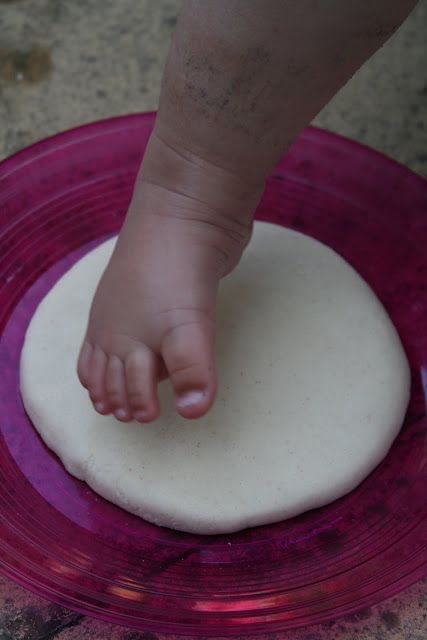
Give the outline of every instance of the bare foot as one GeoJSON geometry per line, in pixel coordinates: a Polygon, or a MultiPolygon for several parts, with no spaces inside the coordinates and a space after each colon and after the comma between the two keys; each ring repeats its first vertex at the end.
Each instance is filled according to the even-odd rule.
{"type": "Polygon", "coordinates": [[[95,408],[101,414],[113,413],[118,420],[148,422],[155,419],[160,411],[156,385],[162,377],[169,376],[174,390],[177,411],[185,418],[198,418],[209,409],[215,399],[216,379],[214,367],[215,303],[219,280],[236,265],[250,237],[253,214],[263,185],[246,184],[240,177],[196,157],[190,153],[175,150],[153,133],[141,169],[127,217],[110,262],[100,281],[92,304],[87,331],[78,361],[78,372],[81,383],[87,388],[95,408]]]}

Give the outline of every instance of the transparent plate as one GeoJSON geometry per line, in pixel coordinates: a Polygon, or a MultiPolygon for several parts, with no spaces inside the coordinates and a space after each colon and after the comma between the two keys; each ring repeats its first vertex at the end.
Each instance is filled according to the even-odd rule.
{"type": "Polygon", "coordinates": [[[403,167],[366,148],[332,134],[308,127],[270,177],[256,217],[312,234],[342,254],[372,286],[388,310],[401,335],[412,369],[412,396],[404,426],[385,461],[353,492],[328,506],[295,519],[226,536],[195,536],[157,527],[110,504],[65,471],[57,457],[44,446],[25,413],[19,394],[19,359],[26,328],[39,301],[59,277],[82,255],[118,230],[126,210],[137,168],[154,120],[153,113],[112,119],[75,129],[36,144],[0,164],[0,570],[26,588],[77,611],[136,629],[191,635],[240,635],[289,629],[338,617],[387,598],[427,574],[427,430],[426,411],[427,371],[427,183],[403,167]]]}

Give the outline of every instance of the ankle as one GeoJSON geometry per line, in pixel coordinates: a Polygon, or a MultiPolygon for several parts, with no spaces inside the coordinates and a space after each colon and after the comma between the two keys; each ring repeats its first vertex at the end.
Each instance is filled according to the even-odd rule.
{"type": "Polygon", "coordinates": [[[200,207],[211,210],[215,214],[234,218],[241,223],[250,224],[264,188],[264,181],[255,182],[247,180],[244,176],[223,168],[193,152],[188,148],[182,147],[178,148],[166,138],[155,128],[150,138],[138,177],[138,181],[147,184],[151,184],[169,191],[174,192],[199,203],[200,207]]]}

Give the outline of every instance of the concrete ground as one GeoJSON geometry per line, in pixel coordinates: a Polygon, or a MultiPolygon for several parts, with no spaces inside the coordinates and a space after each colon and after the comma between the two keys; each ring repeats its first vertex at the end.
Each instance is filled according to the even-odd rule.
{"type": "MultiPolygon", "coordinates": [[[[84,123],[118,114],[155,109],[158,101],[160,78],[169,40],[181,2],[176,0],[0,0],[0,159],[31,143],[61,130],[84,123]]],[[[394,158],[427,178],[427,0],[420,0],[417,7],[401,28],[391,39],[347,84],[315,120],[316,124],[363,142],[394,158]]]]}
{"type": "MultiPolygon", "coordinates": [[[[73,126],[119,114],[156,109],[161,71],[180,4],[179,0],[0,0],[0,160],[35,141],[73,126]]],[[[420,0],[418,6],[399,31],[354,77],[315,120],[316,124],[363,142],[398,160],[427,178],[427,0],[420,0]]],[[[0,576],[0,640],[157,640],[157,635],[147,632],[141,634],[95,621],[46,602],[0,576]]],[[[340,620],[286,634],[270,635],[267,640],[340,640],[424,640],[427,636],[427,581],[421,581],[392,599],[340,620]]]]}

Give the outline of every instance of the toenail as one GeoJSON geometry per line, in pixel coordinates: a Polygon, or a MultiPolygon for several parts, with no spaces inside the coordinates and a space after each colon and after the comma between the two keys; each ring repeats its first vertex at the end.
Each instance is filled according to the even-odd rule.
{"type": "Polygon", "coordinates": [[[94,407],[96,411],[101,413],[105,411],[105,407],[104,403],[100,402],[96,402],[94,406],[94,407]]]}
{"type": "Polygon", "coordinates": [[[194,407],[199,405],[206,397],[206,393],[198,390],[199,391],[189,391],[184,393],[179,396],[177,400],[177,404],[178,408],[183,409],[194,407]]]}
{"type": "Polygon", "coordinates": [[[134,417],[137,421],[144,422],[148,419],[147,418],[148,415],[146,411],[137,411],[139,412],[135,412],[134,417]]]}
{"type": "Polygon", "coordinates": [[[120,420],[125,419],[127,416],[127,412],[123,409],[118,409],[114,411],[114,413],[115,417],[120,420]]]}

